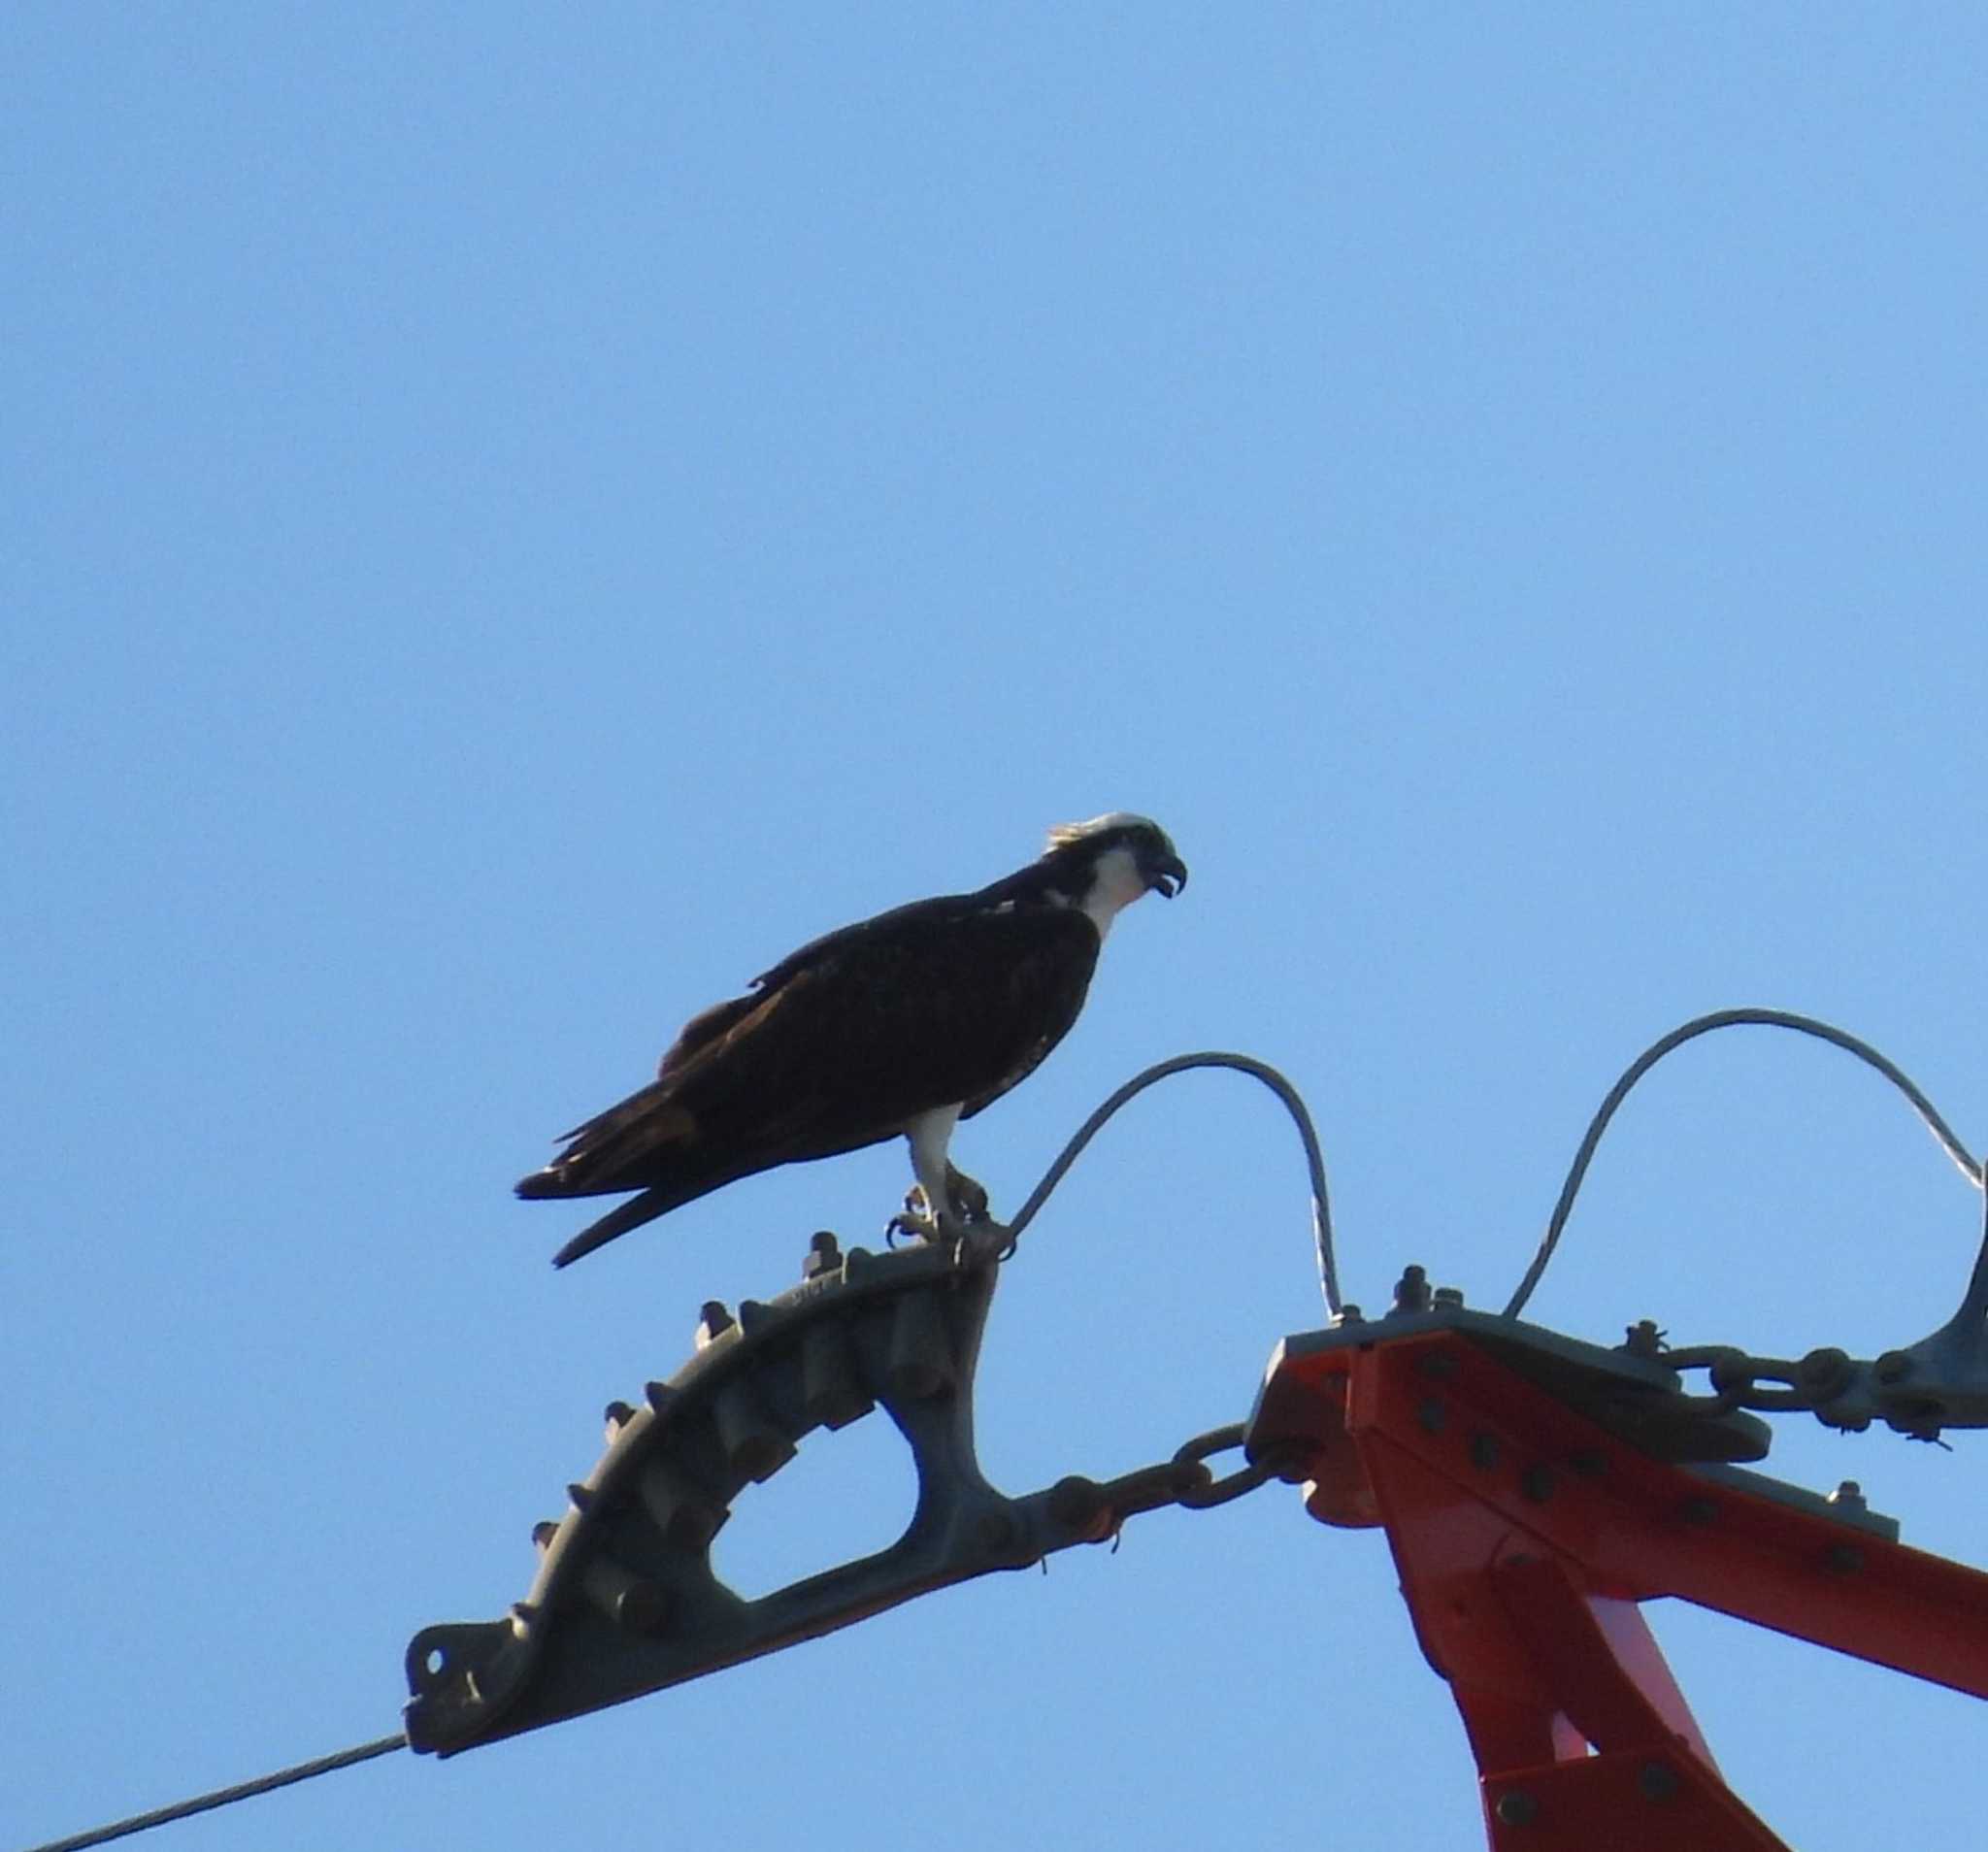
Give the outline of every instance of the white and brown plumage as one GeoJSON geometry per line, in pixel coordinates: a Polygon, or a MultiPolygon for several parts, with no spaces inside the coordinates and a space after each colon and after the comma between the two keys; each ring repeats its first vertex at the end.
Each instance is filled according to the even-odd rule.
{"type": "Polygon", "coordinates": [[[1117,912],[1151,888],[1170,898],[1188,874],[1165,832],[1145,817],[1117,812],[1053,830],[1040,859],[979,891],[912,903],[811,942],[754,980],[750,991],[692,1017],[662,1059],[656,1080],[567,1134],[561,1155],[515,1185],[527,1199],[640,1192],[569,1240],[553,1259],[562,1267],[621,1234],[743,1176],[907,1136],[920,1194],[939,1223],[956,1225],[984,1213],[986,1194],[949,1165],[951,1131],[1028,1075],[1071,1028],[1082,1006],[1104,938],[1117,912]]]}

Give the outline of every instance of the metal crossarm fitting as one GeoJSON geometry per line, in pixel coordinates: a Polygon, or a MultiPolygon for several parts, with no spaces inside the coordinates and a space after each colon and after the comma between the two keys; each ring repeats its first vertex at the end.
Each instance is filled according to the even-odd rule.
{"type": "Polygon", "coordinates": [[[816,1236],[802,1284],[763,1304],[706,1306],[696,1354],[669,1379],[649,1384],[642,1406],[611,1405],[608,1449],[585,1478],[570,1488],[567,1513],[535,1529],[541,1566],[526,1597],[502,1620],[423,1628],[408,1646],[406,1730],[413,1748],[446,1755],[635,1697],[831,1632],[917,1596],[986,1572],[1029,1567],[1052,1551],[1111,1538],[1128,1516],[1173,1504],[1206,1507],[1266,1482],[1283,1456],[1265,1458],[1217,1482],[1204,1458],[1242,1441],[1241,1424],[1191,1439],[1174,1460],[1102,1482],[1074,1475],[1017,1500],[989,1486],[975,1458],[972,1385],[1008,1230],[988,1223],[958,1240],[878,1255],[816,1236]],[[847,1425],[881,1404],[911,1447],[918,1484],[911,1519],[894,1545],[747,1602],[712,1573],[709,1546],[741,1494],[779,1471],[809,1432],[847,1425]]]}
{"type": "Polygon", "coordinates": [[[1709,1372],[1711,1393],[1693,1402],[1709,1408],[1810,1412],[1825,1426],[1859,1433],[1879,1422],[1912,1439],[1937,1442],[1944,1430],[1988,1428],[1988,1333],[1980,1310],[1970,1302],[1949,1323],[1919,1342],[1865,1361],[1835,1347],[1816,1348],[1798,1359],[1754,1356],[1734,1346],[1710,1345],[1666,1348],[1650,1321],[1631,1330],[1631,1342],[1675,1371],[1703,1369],[1709,1372]]]}
{"type": "Polygon", "coordinates": [[[1384,1525],[1425,1656],[1451,1687],[1478,1765],[1487,1834],[1495,1852],[1774,1852],[1782,1844],[1729,1790],[1640,1612],[1641,1602],[1671,1595],[1977,1696],[1988,1697],[1988,1574],[1901,1546],[1895,1522],[1867,1511],[1850,1488],[1829,1500],[1738,1467],[1764,1452],[1768,1431],[1754,1416],[1678,1393],[1676,1376],[1655,1358],[1601,1349],[1514,1321],[1449,1308],[1408,1311],[1285,1339],[1274,1355],[1247,1433],[1251,1456],[1309,1449],[1308,1510],[1329,1525],[1384,1525]]]}

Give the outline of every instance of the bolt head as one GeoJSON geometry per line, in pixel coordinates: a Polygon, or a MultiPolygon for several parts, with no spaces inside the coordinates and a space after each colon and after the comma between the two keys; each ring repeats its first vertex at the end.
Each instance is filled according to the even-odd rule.
{"type": "Polygon", "coordinates": [[[1638,1785],[1642,1794],[1651,1801],[1667,1801],[1676,1793],[1681,1784],[1676,1771],[1668,1765],[1657,1760],[1642,1765],[1638,1773],[1638,1785]]]}

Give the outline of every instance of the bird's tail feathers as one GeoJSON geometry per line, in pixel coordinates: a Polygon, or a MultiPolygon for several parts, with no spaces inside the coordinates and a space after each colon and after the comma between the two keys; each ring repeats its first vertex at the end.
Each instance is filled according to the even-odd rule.
{"type": "Polygon", "coordinates": [[[658,1188],[645,1191],[620,1205],[566,1242],[553,1257],[553,1267],[562,1269],[622,1234],[652,1219],[677,1206],[672,1192],[658,1188]]]}
{"type": "Polygon", "coordinates": [[[663,1086],[651,1085],[563,1136],[568,1148],[543,1169],[520,1179],[514,1186],[516,1195],[530,1199],[560,1198],[608,1193],[640,1186],[660,1157],[694,1141],[699,1127],[693,1113],[665,1100],[663,1086]]]}

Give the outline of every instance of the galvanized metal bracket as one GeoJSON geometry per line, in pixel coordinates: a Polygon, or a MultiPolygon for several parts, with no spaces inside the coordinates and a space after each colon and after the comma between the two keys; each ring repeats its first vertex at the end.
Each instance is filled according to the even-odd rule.
{"type": "Polygon", "coordinates": [[[542,1560],[528,1595],[502,1620],[429,1626],[407,1648],[406,1734],[412,1748],[444,1756],[646,1694],[835,1630],[938,1588],[1000,1570],[1024,1569],[1053,1551],[1112,1537],[1125,1517],[1209,1486],[1198,1456],[1101,1484],[1075,1476],[1017,1500],[989,1485],[975,1457],[972,1381],[1009,1231],[987,1223],[957,1239],[878,1255],[816,1235],[802,1283],[765,1303],[707,1306],[696,1353],[669,1379],[648,1384],[642,1406],[612,1405],[607,1451],[570,1494],[566,1515],[534,1530],[542,1560]],[[749,1601],[713,1573],[710,1544],[743,1492],[776,1473],[812,1431],[845,1427],[880,1404],[903,1434],[914,1459],[918,1490],[909,1525],[894,1545],[749,1601]]]}

